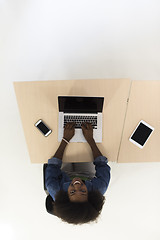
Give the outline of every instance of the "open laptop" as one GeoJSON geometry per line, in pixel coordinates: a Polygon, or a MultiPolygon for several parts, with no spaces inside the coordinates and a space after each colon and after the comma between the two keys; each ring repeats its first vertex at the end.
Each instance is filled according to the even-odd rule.
{"type": "Polygon", "coordinates": [[[104,99],[104,97],[97,97],[65,96],[58,96],[59,114],[58,140],[59,142],[62,140],[64,131],[65,124],[68,122],[76,122],[75,130],[75,134],[71,140],[69,141],[72,142],[86,142],[86,140],[83,135],[81,127],[82,122],[88,122],[92,124],[93,128],[93,136],[95,140],[95,142],[102,142],[102,114],[104,99]]]}

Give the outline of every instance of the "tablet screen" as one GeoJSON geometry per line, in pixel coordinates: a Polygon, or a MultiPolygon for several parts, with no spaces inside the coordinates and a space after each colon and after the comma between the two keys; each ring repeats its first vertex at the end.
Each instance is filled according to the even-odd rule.
{"type": "Polygon", "coordinates": [[[138,127],[134,133],[131,137],[131,139],[143,146],[150,135],[151,134],[153,130],[151,129],[147,126],[142,123],[140,123],[138,127]]]}

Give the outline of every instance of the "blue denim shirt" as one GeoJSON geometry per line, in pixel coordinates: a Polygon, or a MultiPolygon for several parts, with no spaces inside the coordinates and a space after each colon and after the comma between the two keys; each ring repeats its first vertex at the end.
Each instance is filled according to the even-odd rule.
{"type": "MultiPolygon", "coordinates": [[[[45,183],[47,190],[53,199],[54,200],[55,200],[55,196],[57,192],[61,190],[68,191],[68,188],[71,182],[71,181],[70,177],[66,173],[61,170],[62,160],[58,159],[59,158],[52,157],[52,158],[48,160],[48,165],[45,172],[45,183]]],[[[105,156],[99,156],[92,162],[95,166],[96,174],[95,172],[95,177],[90,180],[86,180],[85,183],[88,191],[97,190],[103,195],[106,191],[107,190],[110,179],[110,167],[107,163],[109,162],[105,156]]]]}

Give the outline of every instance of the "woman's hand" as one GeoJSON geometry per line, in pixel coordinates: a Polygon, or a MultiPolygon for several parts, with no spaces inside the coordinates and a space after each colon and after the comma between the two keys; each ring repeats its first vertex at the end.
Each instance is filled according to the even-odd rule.
{"type": "Polygon", "coordinates": [[[82,123],[82,126],[81,126],[83,134],[85,138],[88,143],[93,140],[93,128],[91,124],[86,122],[82,123]]]}
{"type": "Polygon", "coordinates": [[[63,138],[67,140],[69,142],[71,140],[75,133],[75,127],[76,123],[72,122],[71,122],[69,123],[68,123],[65,125],[63,138]]]}

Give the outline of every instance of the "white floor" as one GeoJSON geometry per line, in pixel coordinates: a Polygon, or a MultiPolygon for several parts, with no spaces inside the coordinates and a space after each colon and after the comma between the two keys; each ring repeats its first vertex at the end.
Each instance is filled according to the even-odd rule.
{"type": "Polygon", "coordinates": [[[92,239],[103,238],[111,240],[160,240],[160,163],[124,164],[109,163],[112,169],[112,176],[110,185],[106,194],[106,202],[100,218],[97,223],[80,226],[75,226],[63,223],[55,217],[51,216],[45,211],[44,202],[46,197],[43,190],[42,175],[42,168],[40,164],[35,165],[30,163],[13,87],[13,81],[77,79],[116,78],[130,78],[134,80],[160,80],[160,2],[156,0],[110,0],[83,0],[79,1],[71,0],[51,0],[26,0],[22,1],[0,0],[0,100],[1,111],[0,124],[1,128],[0,141],[0,186],[1,190],[0,205],[0,238],[7,240],[26,240],[55,238],[60,239],[92,239]]]}

